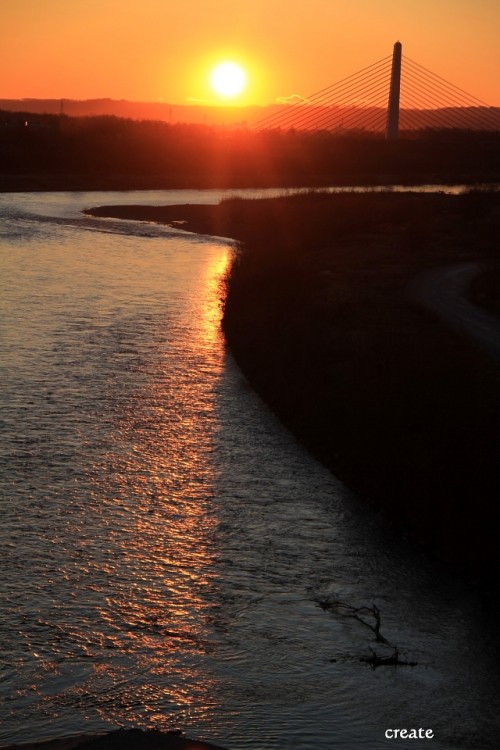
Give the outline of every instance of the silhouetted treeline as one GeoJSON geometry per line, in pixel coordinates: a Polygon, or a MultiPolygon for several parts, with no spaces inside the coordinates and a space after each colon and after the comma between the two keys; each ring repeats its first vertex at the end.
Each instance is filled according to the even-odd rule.
{"type": "Polygon", "coordinates": [[[199,125],[129,120],[112,116],[71,118],[64,115],[39,115],[0,111],[0,175],[4,178],[10,175],[58,175],[63,179],[79,176],[90,188],[95,180],[103,187],[109,181],[123,179],[125,187],[175,187],[275,186],[405,182],[496,181],[500,173],[500,132],[479,133],[456,130],[421,132],[407,135],[396,142],[386,142],[383,136],[361,132],[335,133],[328,131],[313,132],[233,130],[199,125]]]}

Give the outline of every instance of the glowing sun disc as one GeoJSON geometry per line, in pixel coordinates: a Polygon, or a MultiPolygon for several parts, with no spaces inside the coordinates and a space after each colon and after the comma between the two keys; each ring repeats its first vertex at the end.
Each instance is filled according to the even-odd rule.
{"type": "Polygon", "coordinates": [[[241,93],[245,87],[246,83],[246,75],[244,70],[237,64],[233,62],[224,62],[217,65],[213,70],[210,76],[210,83],[212,88],[215,93],[222,97],[234,97],[241,93]]]}

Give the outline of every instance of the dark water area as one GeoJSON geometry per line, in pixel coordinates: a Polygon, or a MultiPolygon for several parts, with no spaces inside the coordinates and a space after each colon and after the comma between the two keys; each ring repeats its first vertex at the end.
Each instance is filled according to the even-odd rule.
{"type": "Polygon", "coordinates": [[[172,729],[237,750],[390,748],[396,743],[384,736],[388,728],[432,728],[434,739],[409,741],[411,748],[495,748],[500,727],[497,619],[478,594],[391,532],[330,473],[306,453],[252,392],[225,346],[220,330],[220,285],[231,256],[231,244],[213,237],[190,235],[158,225],[83,217],[80,210],[100,204],[217,202],[223,195],[214,191],[0,194],[0,335],[2,383],[0,506],[0,745],[123,727],[172,729]],[[391,646],[375,641],[373,630],[350,612],[375,605],[380,612],[380,631],[391,646]],[[393,645],[412,666],[371,668],[363,659],[391,654],[393,645]]]}

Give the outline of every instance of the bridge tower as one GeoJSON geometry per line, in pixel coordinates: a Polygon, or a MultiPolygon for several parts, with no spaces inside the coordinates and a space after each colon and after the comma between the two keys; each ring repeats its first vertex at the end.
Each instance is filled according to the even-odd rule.
{"type": "Polygon", "coordinates": [[[401,73],[402,45],[399,41],[394,44],[391,77],[388,104],[387,120],[386,127],[386,140],[397,140],[398,136],[399,122],[400,89],[401,73]]]}

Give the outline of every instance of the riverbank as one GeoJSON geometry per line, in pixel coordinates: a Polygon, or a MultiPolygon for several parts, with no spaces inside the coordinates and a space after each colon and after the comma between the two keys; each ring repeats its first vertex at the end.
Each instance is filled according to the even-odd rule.
{"type": "Polygon", "coordinates": [[[237,238],[241,243],[227,280],[223,328],[231,349],[250,382],[282,420],[338,477],[384,512],[404,532],[412,535],[450,564],[484,579],[500,560],[497,541],[500,437],[499,368],[474,342],[446,327],[436,316],[412,302],[405,291],[414,276],[432,267],[463,261],[489,262],[496,257],[500,220],[499,195],[482,193],[459,196],[403,194],[355,194],[331,195],[318,193],[255,201],[229,200],[219,206],[109,207],[91,211],[95,215],[165,222],[193,231],[237,238]]]}
{"type": "Polygon", "coordinates": [[[498,186],[497,176],[481,172],[466,179],[454,173],[437,176],[429,173],[403,175],[396,173],[361,173],[349,176],[341,176],[330,173],[317,173],[307,176],[280,177],[273,174],[246,177],[222,178],[212,175],[192,173],[185,175],[155,175],[139,174],[125,175],[117,173],[93,174],[36,172],[25,174],[0,174],[0,193],[51,192],[70,192],[158,190],[205,190],[212,189],[225,190],[260,189],[296,189],[297,185],[313,190],[334,187],[346,188],[406,186],[410,187],[436,185],[470,185],[472,189],[478,185],[491,185],[493,189],[498,186]]]}

